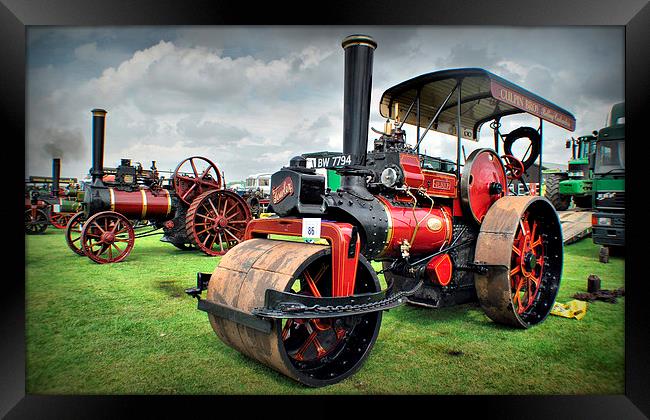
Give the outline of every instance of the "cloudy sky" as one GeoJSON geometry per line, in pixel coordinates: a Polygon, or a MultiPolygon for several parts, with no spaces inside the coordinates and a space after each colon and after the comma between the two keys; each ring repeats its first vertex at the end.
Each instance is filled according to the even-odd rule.
{"type": "MultiPolygon", "coordinates": [[[[255,173],[276,171],[298,153],[342,150],[343,74],[344,54],[339,42],[347,35],[358,32],[373,36],[378,44],[374,57],[371,127],[383,129],[383,118],[379,115],[378,102],[384,90],[404,80],[428,72],[457,67],[481,67],[507,79],[572,112],[578,121],[574,134],[548,123],[544,124],[544,161],[564,163],[570,157],[563,141],[601,128],[611,105],[624,99],[624,27],[555,27],[531,28],[487,27],[162,27],[29,27],[27,55],[27,100],[26,175],[50,175],[52,157],[62,157],[62,175],[83,178],[91,166],[91,108],[107,109],[105,166],[116,166],[121,158],[130,158],[148,167],[153,159],[161,170],[173,170],[183,158],[200,154],[213,160],[231,182],[255,173]]],[[[431,155],[455,159],[455,138],[431,132],[421,146],[431,155]]],[[[537,118],[514,116],[503,119],[503,134],[522,125],[537,126],[537,118]]],[[[475,148],[493,146],[491,131],[485,124],[479,143],[465,142],[467,155],[475,148]]],[[[414,131],[407,129],[407,142],[415,144],[414,131]]]]}

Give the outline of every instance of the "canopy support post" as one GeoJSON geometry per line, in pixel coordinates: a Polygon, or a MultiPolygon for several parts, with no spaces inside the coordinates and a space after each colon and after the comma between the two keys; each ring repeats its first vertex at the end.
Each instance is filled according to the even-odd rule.
{"type": "Polygon", "coordinates": [[[542,118],[539,118],[539,127],[538,131],[540,135],[540,143],[539,164],[539,168],[538,179],[539,185],[537,193],[538,196],[541,196],[542,178],[542,165],[543,137],[542,133],[543,129],[543,122],[542,118]]]}
{"type": "Polygon", "coordinates": [[[499,141],[498,141],[501,136],[500,131],[500,118],[496,118],[494,122],[493,131],[494,137],[495,151],[498,156],[499,153],[499,141]]]}
{"type": "MultiPolygon", "coordinates": [[[[434,123],[438,118],[444,107],[447,103],[456,89],[460,87],[460,80],[458,80],[454,87],[449,93],[445,100],[436,113],[428,125],[421,137],[419,137],[416,145],[416,149],[419,149],[419,146],[423,139],[434,123]]],[[[460,106],[460,97],[459,95],[458,105],[460,106]]],[[[460,95],[460,91],[459,94],[460,95]]]]}
{"type": "MultiPolygon", "coordinates": [[[[416,134],[417,139],[421,138],[420,137],[420,99],[421,89],[417,89],[416,104],[416,125],[417,129],[416,134]]],[[[418,141],[417,143],[416,152],[419,157],[419,150],[420,142],[418,141]]]]}
{"type": "Polygon", "coordinates": [[[461,180],[460,179],[460,168],[461,146],[461,93],[462,89],[461,85],[463,80],[461,78],[457,83],[455,89],[457,89],[457,125],[456,129],[457,133],[457,166],[456,170],[457,174],[457,179],[461,180]]]}

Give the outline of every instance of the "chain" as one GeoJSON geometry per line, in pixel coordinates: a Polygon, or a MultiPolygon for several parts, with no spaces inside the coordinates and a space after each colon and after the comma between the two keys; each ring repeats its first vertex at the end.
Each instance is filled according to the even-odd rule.
{"type": "Polygon", "coordinates": [[[392,304],[396,302],[401,303],[401,298],[414,294],[420,288],[424,280],[420,280],[413,289],[398,292],[394,295],[375,302],[352,305],[315,305],[307,307],[303,305],[289,306],[280,309],[285,312],[308,312],[306,311],[328,313],[339,312],[343,313],[348,312],[353,312],[370,309],[375,309],[392,304]]]}

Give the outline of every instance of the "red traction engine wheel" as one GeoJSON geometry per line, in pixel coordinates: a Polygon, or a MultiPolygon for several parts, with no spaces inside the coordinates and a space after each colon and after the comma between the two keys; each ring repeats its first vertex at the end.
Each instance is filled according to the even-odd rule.
{"type": "Polygon", "coordinates": [[[83,225],[81,233],[81,243],[84,254],[94,261],[101,264],[119,262],[125,259],[133,249],[135,238],[134,230],[129,220],[124,216],[118,213],[110,211],[104,211],[91,216],[83,225]]]}
{"type": "Polygon", "coordinates": [[[60,229],[65,229],[69,221],[73,216],[71,213],[66,213],[52,212],[50,218],[50,222],[55,228],[60,229]]]}
{"type": "Polygon", "coordinates": [[[489,210],[481,227],[475,253],[475,262],[490,266],[487,273],[475,275],[475,284],[478,298],[487,315],[496,322],[523,328],[527,328],[543,321],[551,310],[560,285],[563,255],[563,246],[560,220],[552,205],[547,199],[537,196],[509,196],[501,199],[489,210]]]}
{"type": "Polygon", "coordinates": [[[215,164],[206,158],[198,156],[194,156],[186,159],[179,163],[175,170],[172,178],[172,182],[175,193],[183,203],[190,205],[197,196],[209,190],[219,190],[223,188],[223,183],[221,175],[215,164]],[[184,175],[186,173],[191,175],[184,175]]]}
{"type": "Polygon", "coordinates": [[[72,216],[69,220],[66,226],[65,236],[66,242],[68,246],[72,251],[81,256],[85,255],[81,245],[81,235],[83,224],[85,220],[85,216],[84,212],[79,212],[72,216]]]}
{"type": "Polygon", "coordinates": [[[35,208],[25,210],[25,233],[29,235],[38,234],[43,234],[47,228],[49,221],[47,214],[43,210],[35,208]]]}
{"type": "Polygon", "coordinates": [[[247,224],[252,218],[251,211],[245,200],[235,193],[227,190],[214,190],[204,192],[193,200],[186,214],[186,226],[187,234],[201,251],[209,255],[222,255],[243,240],[247,224]]]}

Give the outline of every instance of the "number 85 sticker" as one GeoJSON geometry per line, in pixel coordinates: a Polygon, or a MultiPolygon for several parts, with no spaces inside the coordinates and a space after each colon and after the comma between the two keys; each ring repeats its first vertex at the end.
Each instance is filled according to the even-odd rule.
{"type": "Polygon", "coordinates": [[[320,238],[321,226],[321,218],[303,218],[302,229],[302,238],[320,238]]]}

